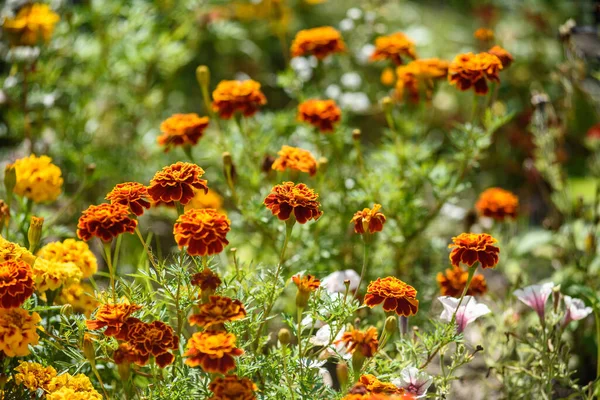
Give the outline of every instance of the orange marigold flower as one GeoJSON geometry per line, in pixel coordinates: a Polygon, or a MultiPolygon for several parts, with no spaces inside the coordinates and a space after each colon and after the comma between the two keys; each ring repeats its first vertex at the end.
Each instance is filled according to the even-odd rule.
{"type": "Polygon", "coordinates": [[[518,197],[511,192],[503,189],[494,187],[495,188],[490,188],[481,193],[475,206],[480,215],[502,221],[507,218],[516,218],[519,205],[518,197]]]}
{"type": "Polygon", "coordinates": [[[468,90],[473,86],[476,94],[483,95],[488,93],[488,87],[487,80],[495,82],[500,82],[498,72],[503,69],[502,63],[498,57],[492,54],[486,52],[477,54],[469,53],[457,55],[449,66],[448,73],[448,79],[451,84],[456,86],[459,90],[464,91],[468,90]]]}
{"type": "Polygon", "coordinates": [[[139,365],[142,366],[147,364],[151,356],[153,356],[157,365],[162,368],[174,362],[175,356],[169,351],[178,349],[179,343],[179,339],[169,325],[161,321],[154,321],[150,323],[146,323],[134,318],[128,318],[122,328],[119,334],[119,338],[125,340],[131,345],[137,356],[134,362],[139,365]]]}
{"type": "Polygon", "coordinates": [[[494,39],[494,32],[490,29],[484,28],[480,28],[475,31],[473,35],[477,40],[484,41],[490,41],[494,39]]]}
{"type": "Polygon", "coordinates": [[[30,314],[28,311],[21,308],[12,308],[10,309],[0,308],[0,350],[8,357],[22,357],[30,354],[29,345],[36,345],[39,341],[39,336],[37,331],[40,327],[38,325],[41,319],[38,313],[34,312],[30,314]]]}
{"type": "Polygon", "coordinates": [[[360,377],[359,382],[363,384],[369,392],[376,393],[384,393],[389,394],[400,393],[401,391],[397,386],[392,383],[387,382],[383,382],[378,379],[373,375],[369,374],[365,374],[360,377]]]}
{"type": "Polygon", "coordinates": [[[298,274],[294,276],[293,275],[292,280],[296,285],[299,291],[306,293],[312,292],[316,290],[320,287],[320,280],[311,275],[303,275],[298,274]]]}
{"type": "Polygon", "coordinates": [[[385,278],[379,278],[375,281],[370,283],[367,289],[367,293],[364,299],[364,303],[371,308],[379,304],[383,303],[383,309],[386,311],[394,311],[399,315],[408,317],[417,313],[419,304],[419,300],[416,299],[417,292],[413,287],[394,277],[389,276],[385,278]]]}
{"type": "Polygon", "coordinates": [[[230,221],[226,216],[213,209],[191,209],[184,212],[177,220],[174,226],[173,233],[176,241],[180,249],[187,245],[187,253],[190,255],[201,255],[199,256],[211,255],[220,253],[229,242],[226,238],[226,236],[230,229],[230,221]]]}
{"type": "Polygon", "coordinates": [[[354,215],[351,221],[354,223],[354,229],[356,233],[362,234],[367,233],[371,234],[382,231],[384,223],[386,222],[386,218],[384,214],[380,212],[381,204],[374,204],[373,209],[365,208],[361,211],[357,211],[354,215]]]}
{"type": "Polygon", "coordinates": [[[106,200],[110,200],[112,204],[120,204],[126,206],[128,206],[132,213],[138,216],[142,215],[145,209],[149,209],[151,205],[149,201],[148,188],[142,184],[135,182],[126,182],[124,183],[118,184],[113,188],[111,192],[106,195],[106,200]]]}
{"type": "Polygon", "coordinates": [[[190,209],[206,209],[210,208],[215,209],[221,213],[225,213],[225,210],[223,208],[223,198],[215,191],[209,188],[206,193],[202,190],[196,190],[193,198],[185,205],[184,210],[186,211],[190,209]]]}
{"type": "Polygon", "coordinates": [[[249,79],[244,81],[230,80],[221,81],[213,92],[213,99],[212,106],[213,110],[219,114],[220,118],[229,119],[238,111],[247,117],[255,114],[259,108],[267,103],[267,99],[261,90],[261,84],[253,80],[249,79]]]}
{"type": "Polygon", "coordinates": [[[189,146],[196,145],[202,136],[209,123],[209,117],[200,117],[195,113],[187,114],[175,114],[162,122],[160,126],[161,135],[156,139],[159,145],[165,146],[165,152],[168,152],[172,147],[181,146],[189,146]]]}
{"type": "Polygon", "coordinates": [[[299,31],[293,41],[291,47],[291,53],[293,57],[312,55],[321,60],[331,54],[345,52],[346,48],[340,32],[329,26],[321,27],[303,30],[299,31]]]}
{"type": "Polygon", "coordinates": [[[11,39],[15,44],[25,46],[34,46],[41,40],[48,42],[53,34],[54,28],[60,17],[46,4],[41,4],[36,3],[32,4],[27,4],[20,8],[18,14],[13,18],[6,18],[1,27],[8,33],[12,35],[11,39]]]}
{"type": "Polygon", "coordinates": [[[207,400],[252,400],[256,399],[254,392],[258,390],[258,388],[249,378],[241,378],[236,375],[228,375],[224,377],[218,377],[209,384],[209,389],[215,394],[207,400]]]}
{"type": "Polygon", "coordinates": [[[208,268],[204,268],[201,272],[194,274],[191,278],[191,284],[200,288],[202,292],[207,291],[214,292],[221,284],[222,282],[218,275],[208,268]]]}
{"type": "MultiPolygon", "coordinates": [[[[440,287],[440,291],[442,296],[460,297],[464,289],[468,279],[468,272],[462,268],[454,265],[452,268],[446,269],[445,273],[439,272],[437,276],[437,281],[440,287]]],[[[467,290],[466,295],[471,296],[482,295],[487,292],[487,284],[483,275],[474,275],[468,290],[467,290]]]]}
{"type": "Polygon", "coordinates": [[[244,318],[246,315],[246,311],[243,305],[239,300],[221,296],[210,296],[208,303],[200,305],[198,313],[190,316],[189,321],[191,325],[196,325],[205,328],[244,318]]]}
{"type": "Polygon", "coordinates": [[[283,171],[287,169],[308,173],[313,177],[317,171],[317,162],[313,155],[309,151],[294,147],[284,145],[278,153],[279,157],[274,161],[271,168],[274,170],[283,171]]]}
{"type": "Polygon", "coordinates": [[[334,100],[325,100],[311,99],[303,102],[298,106],[298,112],[297,119],[308,123],[319,129],[322,132],[332,132],[335,124],[341,120],[341,111],[334,100]]]}
{"type": "Polygon", "coordinates": [[[483,268],[491,268],[495,267],[499,260],[499,253],[500,249],[494,245],[497,240],[490,235],[483,233],[479,234],[473,233],[463,233],[458,236],[452,238],[453,242],[447,247],[452,248],[449,256],[452,266],[460,266],[461,262],[470,267],[474,265],[478,260],[483,268]]]}
{"type": "Polygon", "coordinates": [[[201,366],[204,371],[208,372],[225,374],[229,371],[235,368],[235,362],[233,357],[242,355],[244,351],[236,347],[236,337],[233,333],[229,333],[221,331],[207,331],[196,333],[188,340],[184,356],[188,357],[185,363],[192,367],[201,366]]]}
{"type": "Polygon", "coordinates": [[[195,164],[184,162],[179,162],[165,167],[154,175],[148,188],[148,192],[153,202],[158,203],[160,202],[171,203],[176,201],[185,206],[194,196],[194,189],[202,190],[206,193],[208,192],[207,181],[200,178],[204,175],[204,169],[195,164]]]}
{"type": "Polygon", "coordinates": [[[274,186],[270,194],[265,198],[264,203],[267,208],[276,216],[281,220],[288,220],[293,212],[296,219],[301,225],[312,219],[318,220],[323,213],[320,209],[320,204],[318,201],[318,195],[304,184],[301,183],[296,185],[292,182],[285,182],[280,185],[274,186]]]}
{"type": "Polygon", "coordinates": [[[398,67],[396,71],[397,78],[396,87],[396,98],[403,99],[407,93],[411,102],[418,103],[420,99],[421,94],[424,94],[427,101],[431,100],[433,92],[435,81],[446,78],[449,65],[447,61],[435,58],[429,59],[421,59],[413,61],[404,66],[398,67]]]}
{"type": "Polygon", "coordinates": [[[403,65],[402,56],[407,57],[413,60],[417,58],[414,42],[403,33],[398,32],[389,35],[376,38],[375,45],[375,50],[370,58],[371,61],[375,61],[389,59],[393,61],[397,65],[403,65]]]}
{"type": "Polygon", "coordinates": [[[503,68],[504,69],[508,68],[512,63],[514,60],[513,56],[506,50],[500,46],[496,45],[487,51],[491,54],[494,55],[499,58],[502,64],[503,68]]]}
{"type": "Polygon", "coordinates": [[[19,307],[34,293],[34,286],[33,273],[30,265],[23,261],[19,260],[11,260],[0,263],[0,308],[14,308],[19,307]]]}
{"type": "Polygon", "coordinates": [[[105,203],[98,205],[91,205],[88,209],[84,211],[79,219],[77,227],[77,234],[79,238],[85,241],[89,241],[94,236],[99,238],[104,242],[108,242],[124,232],[133,233],[137,225],[137,221],[131,218],[128,207],[118,204],[110,204],[105,203]]]}
{"type": "Polygon", "coordinates": [[[107,327],[103,334],[106,336],[119,336],[122,328],[127,320],[134,312],[139,310],[142,307],[135,304],[123,303],[118,303],[116,304],[102,304],[96,312],[95,319],[86,321],[87,328],[91,330],[98,330],[107,327]]]}
{"type": "Polygon", "coordinates": [[[357,351],[365,357],[373,357],[377,350],[379,343],[377,337],[377,329],[374,327],[369,327],[365,332],[352,327],[343,334],[341,339],[337,340],[335,344],[343,343],[351,354],[357,351]]]}

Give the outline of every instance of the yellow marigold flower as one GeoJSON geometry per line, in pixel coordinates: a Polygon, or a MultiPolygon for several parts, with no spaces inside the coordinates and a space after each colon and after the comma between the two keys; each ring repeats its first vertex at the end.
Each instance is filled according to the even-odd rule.
{"type": "Polygon", "coordinates": [[[387,67],[382,72],[380,78],[381,83],[386,86],[392,86],[394,83],[396,79],[396,75],[393,68],[387,67]]]}
{"type": "Polygon", "coordinates": [[[38,313],[34,312],[30,315],[28,311],[20,308],[4,309],[0,308],[0,349],[8,357],[22,357],[30,354],[28,346],[38,344],[39,338],[37,331],[39,323],[41,319],[38,313]]]}
{"type": "Polygon", "coordinates": [[[335,124],[341,120],[341,111],[334,100],[323,100],[311,99],[305,101],[298,106],[297,120],[306,122],[317,128],[322,132],[332,132],[335,124]]]}
{"type": "Polygon", "coordinates": [[[14,376],[16,384],[25,386],[29,390],[33,392],[39,389],[46,391],[48,391],[49,385],[53,378],[57,377],[57,371],[51,366],[44,367],[44,366],[38,363],[20,361],[20,364],[14,369],[18,372],[14,376]]]}
{"type": "Polygon", "coordinates": [[[453,266],[460,266],[461,262],[470,267],[479,261],[483,269],[495,267],[499,260],[499,255],[500,249],[494,245],[497,240],[490,235],[483,233],[479,234],[473,233],[463,233],[458,236],[451,238],[454,242],[447,247],[452,248],[449,258],[453,266]]]}
{"type": "Polygon", "coordinates": [[[478,28],[474,33],[473,35],[477,40],[486,42],[487,41],[492,41],[494,38],[494,33],[491,29],[483,28],[478,28]]]}
{"type": "Polygon", "coordinates": [[[387,382],[383,382],[378,379],[372,374],[366,374],[359,377],[359,382],[363,384],[369,392],[374,393],[381,393],[390,394],[399,393],[403,391],[392,383],[387,382]]]}
{"type": "Polygon", "coordinates": [[[179,216],[174,226],[173,231],[174,236],[179,248],[186,247],[186,250],[189,255],[211,255],[220,253],[229,242],[226,238],[226,236],[230,229],[230,221],[226,216],[213,209],[190,209],[179,216]]]}
{"type": "Polygon", "coordinates": [[[46,397],[46,400],[103,400],[103,397],[94,388],[88,377],[83,374],[72,375],[65,373],[54,378],[50,384],[48,390],[49,392],[46,397]]]}
{"type": "Polygon", "coordinates": [[[207,180],[200,179],[204,174],[204,170],[196,164],[184,162],[179,162],[165,167],[162,170],[157,172],[152,179],[148,188],[148,192],[153,202],[156,203],[163,202],[168,204],[176,201],[185,206],[194,196],[194,190],[203,190],[206,194],[208,191],[207,180]]]}
{"type": "MultiPolygon", "coordinates": [[[[468,271],[459,266],[454,266],[451,268],[446,269],[445,273],[440,272],[437,276],[437,281],[440,288],[440,292],[442,296],[460,297],[466,285],[468,278],[468,271]]],[[[467,296],[484,295],[487,291],[487,284],[484,276],[479,274],[473,276],[471,283],[466,293],[467,296]]]]}
{"type": "Polygon", "coordinates": [[[379,344],[377,336],[378,336],[377,331],[375,327],[371,327],[364,331],[359,330],[352,327],[342,335],[342,338],[336,341],[337,345],[341,343],[345,345],[350,353],[358,352],[365,357],[373,357],[378,349],[379,344]]]}
{"type": "Polygon", "coordinates": [[[514,60],[513,56],[506,50],[500,46],[496,45],[487,51],[491,54],[497,56],[500,60],[504,69],[508,68],[512,63],[514,60]]]}
{"type": "Polygon", "coordinates": [[[406,57],[415,60],[417,57],[414,42],[403,33],[398,32],[393,34],[376,38],[375,45],[375,50],[369,59],[372,61],[384,60],[388,59],[393,61],[397,65],[403,65],[402,57],[406,57]]]}
{"type": "Polygon", "coordinates": [[[97,307],[99,303],[92,295],[94,291],[93,287],[87,283],[75,283],[63,288],[56,300],[56,303],[61,305],[70,304],[75,312],[82,314],[89,318],[93,312],[97,307]]]}
{"type": "Polygon", "coordinates": [[[195,113],[187,114],[175,114],[170,117],[161,123],[160,128],[161,134],[157,139],[158,144],[165,147],[165,152],[168,152],[172,147],[181,146],[191,146],[196,145],[203,134],[209,123],[209,117],[200,117],[195,113]]]}
{"type": "Polygon", "coordinates": [[[477,54],[469,53],[457,55],[449,66],[448,71],[448,81],[462,91],[468,90],[473,86],[477,95],[486,95],[489,89],[486,81],[500,82],[498,74],[503,68],[502,63],[498,57],[492,54],[486,52],[477,54]]]}
{"type": "Polygon", "coordinates": [[[213,100],[212,104],[213,110],[219,114],[220,118],[229,119],[237,112],[241,112],[245,116],[252,116],[258,111],[260,107],[266,104],[267,100],[265,96],[262,92],[260,83],[250,79],[245,81],[227,80],[221,81],[213,92],[213,100]]]}
{"type": "Polygon", "coordinates": [[[258,390],[258,388],[249,378],[241,378],[236,375],[227,375],[224,377],[217,377],[209,384],[209,389],[215,394],[207,400],[255,400],[256,398],[254,392],[258,390]]]}
{"type": "Polygon", "coordinates": [[[292,43],[291,48],[291,53],[292,57],[313,55],[318,59],[323,59],[331,54],[345,52],[346,48],[340,32],[329,26],[315,28],[299,31],[292,43]]]}
{"type": "Polygon", "coordinates": [[[223,198],[215,191],[209,188],[206,193],[202,190],[194,190],[194,196],[189,203],[185,205],[184,210],[187,211],[190,209],[215,209],[220,212],[224,214],[223,203],[223,198]]]}
{"type": "Polygon", "coordinates": [[[502,221],[507,218],[516,218],[518,212],[519,202],[518,197],[511,192],[497,187],[493,187],[488,189],[481,193],[475,206],[480,215],[487,217],[490,217],[498,221],[502,221]]]}
{"type": "Polygon", "coordinates": [[[98,205],[91,205],[84,211],[79,219],[77,227],[77,234],[79,238],[85,241],[89,241],[92,237],[97,237],[104,242],[109,242],[114,238],[125,232],[133,233],[137,225],[137,220],[130,218],[129,208],[121,204],[110,204],[105,203],[98,205]]]}
{"type": "Polygon", "coordinates": [[[34,293],[34,283],[32,270],[29,264],[21,260],[11,260],[0,262],[0,308],[14,308],[19,307],[34,293]]]}
{"type": "Polygon", "coordinates": [[[55,25],[61,18],[46,4],[32,3],[34,4],[28,4],[22,7],[14,18],[6,18],[3,23],[2,28],[12,36],[13,43],[17,45],[28,46],[32,46],[37,44],[41,40],[48,42],[52,35],[55,25]]]}
{"type": "Polygon", "coordinates": [[[294,147],[284,145],[278,153],[279,157],[273,162],[272,167],[273,170],[284,171],[288,169],[294,170],[307,173],[311,176],[315,175],[317,171],[317,162],[313,155],[309,151],[294,147]]]}
{"type": "Polygon", "coordinates": [[[264,203],[267,208],[279,219],[284,221],[289,219],[292,213],[298,223],[303,224],[311,220],[318,220],[323,213],[320,209],[320,204],[318,200],[318,195],[311,189],[301,183],[296,185],[292,182],[284,182],[283,184],[274,186],[270,194],[265,198],[264,203]]]}
{"type": "Polygon", "coordinates": [[[379,304],[383,304],[384,311],[393,311],[399,315],[408,317],[417,313],[420,300],[416,300],[417,292],[415,288],[394,277],[390,276],[385,278],[379,278],[375,281],[370,283],[367,289],[367,293],[364,299],[364,303],[371,308],[379,304]]]}
{"type": "Polygon", "coordinates": [[[210,296],[208,303],[200,305],[198,313],[194,314],[189,317],[189,321],[192,326],[197,325],[203,328],[218,326],[224,323],[245,318],[246,314],[246,311],[243,305],[239,300],[221,296],[210,296]]]}
{"type": "Polygon", "coordinates": [[[30,265],[34,265],[33,264],[37,258],[32,254],[25,248],[15,243],[9,241],[0,236],[0,262],[12,260],[16,261],[21,260],[25,262],[30,265]]]}
{"type": "Polygon", "coordinates": [[[62,262],[70,262],[75,264],[82,272],[82,279],[90,278],[97,270],[97,260],[94,254],[90,249],[87,243],[70,238],[65,240],[62,242],[55,242],[49,243],[42,247],[37,253],[38,257],[51,261],[62,262]]]}
{"type": "Polygon", "coordinates": [[[66,262],[50,261],[39,257],[33,265],[33,276],[36,286],[36,290],[39,292],[44,292],[48,290],[55,290],[62,286],[68,286],[72,284],[77,283],[82,279],[82,271],[73,262],[66,262]]]}
{"type": "Polygon", "coordinates": [[[149,196],[147,187],[140,183],[136,182],[127,182],[118,184],[105,196],[106,200],[110,200],[112,204],[119,204],[127,206],[131,211],[131,212],[137,216],[142,216],[144,209],[148,209],[152,206],[149,201],[149,196]]]}
{"type": "Polygon", "coordinates": [[[221,331],[206,331],[204,332],[196,333],[188,340],[184,356],[188,357],[185,363],[191,367],[201,366],[204,371],[208,372],[225,374],[236,367],[234,357],[242,355],[244,351],[236,347],[236,337],[233,333],[229,333],[221,331]]]}
{"type": "Polygon", "coordinates": [[[17,182],[13,192],[20,196],[28,198],[37,203],[50,202],[55,200],[61,193],[63,181],[60,168],[53,164],[51,158],[45,155],[38,157],[32,154],[28,157],[22,158],[15,161],[14,165],[16,169],[17,182]]]}
{"type": "Polygon", "coordinates": [[[382,231],[384,225],[386,221],[385,215],[378,210],[382,209],[380,204],[374,204],[373,209],[364,208],[362,211],[357,211],[354,215],[351,221],[354,223],[354,229],[356,233],[362,234],[367,233],[371,234],[382,231]]]}
{"type": "Polygon", "coordinates": [[[446,79],[449,63],[446,61],[435,58],[430,59],[421,59],[413,61],[404,66],[398,67],[396,71],[397,78],[396,87],[396,97],[402,100],[407,94],[412,103],[418,103],[420,99],[421,94],[425,95],[426,100],[431,100],[434,86],[436,80],[446,79]]]}

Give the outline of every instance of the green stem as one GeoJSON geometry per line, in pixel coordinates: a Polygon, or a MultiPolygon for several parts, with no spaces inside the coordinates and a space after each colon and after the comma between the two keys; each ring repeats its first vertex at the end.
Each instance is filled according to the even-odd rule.
{"type": "Polygon", "coordinates": [[[360,276],[356,291],[354,296],[355,300],[358,296],[360,291],[360,287],[364,278],[365,273],[367,264],[368,254],[367,238],[364,236],[370,234],[365,232],[362,236],[363,240],[363,262],[360,276]]]}
{"type": "Polygon", "coordinates": [[[117,295],[115,283],[115,272],[114,267],[112,262],[111,251],[111,242],[103,242],[103,244],[105,255],[106,262],[109,270],[111,289],[112,289],[113,301],[116,305],[117,301],[117,295]]]}
{"type": "Polygon", "coordinates": [[[455,323],[456,315],[462,303],[464,298],[466,295],[477,268],[477,266],[473,267],[469,267],[469,273],[467,281],[462,293],[456,309],[453,314],[451,322],[450,326],[454,321],[455,323]]]}
{"type": "Polygon", "coordinates": [[[290,391],[291,399],[291,400],[295,400],[295,397],[293,389],[292,383],[290,380],[291,377],[288,372],[287,367],[286,361],[287,351],[286,353],[287,346],[286,344],[282,344],[281,348],[282,356],[282,365],[284,374],[286,378],[286,382],[290,391]]]}
{"type": "Polygon", "coordinates": [[[595,304],[594,309],[594,315],[596,322],[596,330],[597,350],[597,379],[600,379],[600,312],[595,304]]]}
{"type": "Polygon", "coordinates": [[[297,310],[297,335],[298,347],[299,369],[299,377],[303,377],[302,366],[302,324],[301,326],[303,309],[302,307],[298,307],[297,310]]]}

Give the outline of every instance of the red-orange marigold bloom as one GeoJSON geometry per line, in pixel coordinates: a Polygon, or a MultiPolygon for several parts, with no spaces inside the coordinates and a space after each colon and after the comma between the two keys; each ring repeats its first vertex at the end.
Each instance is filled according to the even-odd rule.
{"type": "Polygon", "coordinates": [[[322,132],[332,132],[335,124],[341,120],[341,111],[334,100],[325,100],[311,99],[303,102],[298,106],[298,112],[297,119],[308,123],[319,129],[322,132]]]}
{"type": "Polygon", "coordinates": [[[230,229],[230,222],[226,215],[220,213],[214,209],[189,209],[179,216],[174,226],[173,232],[175,239],[180,249],[187,245],[187,253],[190,255],[200,255],[200,256],[217,254],[221,252],[225,246],[229,244],[226,236],[230,229]]]}
{"type": "Polygon", "coordinates": [[[106,336],[116,336],[120,334],[121,329],[130,315],[142,307],[135,304],[123,303],[119,303],[117,304],[103,304],[97,309],[94,320],[87,320],[86,323],[87,328],[91,330],[98,330],[107,327],[103,334],[106,336]]]}
{"type": "Polygon", "coordinates": [[[119,338],[128,342],[134,350],[137,356],[134,362],[141,366],[146,365],[152,355],[155,359],[156,363],[159,367],[163,368],[172,363],[175,357],[170,351],[178,349],[179,343],[179,339],[169,325],[161,321],[154,321],[150,323],[146,323],[134,318],[128,318],[119,334],[119,338]]]}
{"type": "Polygon", "coordinates": [[[172,147],[181,146],[189,146],[196,145],[202,136],[209,123],[209,117],[200,117],[195,113],[187,114],[175,114],[163,121],[160,126],[161,135],[156,139],[159,145],[165,146],[165,152],[168,152],[172,147]]]}
{"type": "Polygon", "coordinates": [[[380,212],[381,204],[374,204],[373,209],[365,208],[361,211],[357,211],[354,215],[351,221],[354,223],[354,229],[356,233],[362,234],[367,233],[371,234],[382,231],[384,223],[386,222],[386,218],[384,214],[380,212]]]}
{"type": "Polygon", "coordinates": [[[414,42],[403,33],[398,32],[389,35],[377,37],[375,41],[375,50],[369,59],[372,61],[390,59],[397,65],[403,65],[402,56],[407,57],[413,60],[417,58],[414,42]]]}
{"type": "Polygon", "coordinates": [[[185,363],[192,367],[200,366],[205,372],[220,373],[225,374],[229,371],[235,368],[235,364],[234,357],[242,355],[244,351],[236,347],[236,337],[233,333],[229,333],[221,331],[207,331],[196,333],[188,340],[184,356],[188,357],[185,363]]]}
{"type": "Polygon", "coordinates": [[[312,176],[316,174],[318,166],[315,158],[309,151],[294,147],[284,145],[278,153],[279,157],[274,161],[271,167],[273,170],[284,171],[288,169],[308,173],[312,176]]]}
{"type": "Polygon", "coordinates": [[[313,55],[318,59],[323,59],[331,54],[345,52],[346,48],[342,37],[339,31],[329,26],[321,27],[303,30],[299,31],[293,41],[291,47],[291,53],[293,57],[313,55]]]}
{"type": "Polygon", "coordinates": [[[500,60],[504,69],[508,68],[512,63],[514,60],[513,56],[506,50],[500,46],[496,45],[487,51],[491,54],[497,56],[500,60]]]}
{"type": "Polygon", "coordinates": [[[9,260],[0,263],[0,308],[14,308],[19,307],[34,293],[34,286],[33,273],[30,265],[21,260],[9,260]]]}
{"type": "Polygon", "coordinates": [[[487,94],[489,90],[487,80],[496,82],[500,82],[498,74],[503,67],[502,63],[498,57],[492,54],[486,52],[477,54],[469,53],[457,55],[449,66],[448,73],[448,79],[451,84],[456,86],[459,90],[464,91],[468,90],[472,87],[474,87],[476,94],[482,95],[487,94]]]}
{"type": "Polygon", "coordinates": [[[481,193],[475,206],[480,215],[502,221],[507,218],[516,218],[518,212],[519,202],[518,197],[511,192],[500,188],[493,187],[488,189],[481,193]]]}
{"type": "Polygon", "coordinates": [[[196,325],[205,328],[244,318],[246,315],[246,311],[243,305],[239,300],[221,296],[210,296],[208,303],[200,305],[198,313],[194,314],[189,317],[189,321],[191,325],[196,325]]]}
{"type": "Polygon", "coordinates": [[[218,377],[209,384],[209,389],[215,394],[207,400],[252,400],[256,399],[254,392],[258,390],[258,388],[249,378],[241,378],[236,375],[228,375],[224,377],[218,377]]]}
{"type": "MultiPolygon", "coordinates": [[[[451,268],[446,269],[445,273],[439,272],[437,276],[437,281],[440,287],[440,292],[442,296],[460,297],[466,285],[468,278],[468,271],[467,271],[461,267],[454,266],[451,268]]],[[[473,276],[471,283],[465,295],[471,296],[482,295],[487,292],[487,284],[483,275],[478,274],[473,276]]]]}
{"type": "Polygon", "coordinates": [[[499,253],[500,249],[494,245],[497,240],[490,235],[483,233],[479,234],[473,233],[463,233],[458,236],[452,238],[453,242],[447,247],[452,248],[449,256],[452,266],[460,266],[461,262],[470,267],[474,265],[478,260],[483,268],[491,268],[495,267],[499,260],[499,253]]]}
{"type": "Polygon", "coordinates": [[[140,183],[136,182],[124,182],[116,185],[111,192],[107,193],[106,200],[110,200],[112,204],[121,204],[129,207],[132,213],[138,216],[142,215],[144,213],[144,209],[149,209],[151,205],[149,201],[149,197],[147,187],[140,183]]]}
{"type": "Polygon", "coordinates": [[[191,278],[191,284],[199,287],[203,291],[209,291],[213,292],[220,286],[222,282],[218,275],[208,268],[204,268],[201,272],[194,274],[191,278]]]}
{"type": "Polygon", "coordinates": [[[296,285],[299,291],[306,293],[309,293],[318,289],[320,285],[320,280],[316,278],[312,275],[302,275],[298,274],[294,276],[293,275],[292,280],[296,285]]]}
{"type": "Polygon", "coordinates": [[[381,393],[390,394],[401,393],[403,389],[400,389],[392,383],[388,382],[383,382],[378,379],[372,374],[366,374],[359,377],[359,382],[363,384],[369,392],[374,393],[381,393]]]}
{"type": "Polygon", "coordinates": [[[301,183],[296,185],[292,182],[285,182],[280,185],[274,186],[270,194],[265,198],[264,203],[267,208],[276,216],[281,220],[288,220],[293,212],[298,223],[303,224],[312,219],[318,220],[323,213],[320,209],[320,204],[318,201],[318,195],[304,184],[301,183]]]}
{"type": "Polygon", "coordinates": [[[239,111],[245,116],[252,116],[258,111],[260,107],[266,104],[267,100],[265,96],[262,92],[260,83],[250,79],[245,81],[229,80],[220,81],[213,93],[213,99],[212,106],[213,110],[219,114],[220,118],[226,119],[230,119],[235,112],[239,111]]]}
{"type": "Polygon", "coordinates": [[[154,175],[148,188],[148,192],[153,202],[157,203],[162,202],[167,203],[178,202],[183,205],[187,204],[194,196],[194,189],[203,190],[206,194],[208,191],[207,180],[200,179],[204,174],[204,169],[195,164],[184,162],[179,162],[165,167],[154,175]]]}
{"type": "Polygon", "coordinates": [[[352,327],[343,334],[341,339],[337,340],[336,343],[343,343],[351,354],[358,351],[365,357],[373,357],[377,350],[379,344],[377,330],[375,327],[369,327],[365,332],[352,327]]]}
{"type": "Polygon", "coordinates": [[[371,308],[379,304],[383,303],[383,309],[386,311],[395,311],[398,315],[407,317],[416,314],[418,310],[419,302],[416,298],[417,292],[413,287],[394,277],[389,276],[385,278],[379,278],[375,281],[370,283],[367,289],[367,293],[364,299],[364,303],[371,308]]]}
{"type": "Polygon", "coordinates": [[[445,79],[448,71],[449,62],[435,58],[431,59],[418,59],[396,69],[397,82],[396,83],[396,97],[401,100],[408,95],[411,102],[418,103],[423,93],[427,101],[432,99],[434,86],[436,80],[445,79]]]}
{"type": "Polygon", "coordinates": [[[113,361],[117,364],[121,364],[128,363],[126,364],[134,363],[138,360],[139,356],[139,352],[135,348],[133,345],[127,342],[125,342],[120,344],[118,348],[114,351],[113,356],[113,361]]]}
{"type": "Polygon", "coordinates": [[[121,204],[110,204],[104,203],[99,205],[91,205],[88,209],[84,211],[79,219],[77,227],[77,234],[79,238],[85,241],[89,241],[94,236],[99,238],[104,242],[109,242],[115,237],[126,232],[133,233],[137,225],[137,220],[130,218],[129,208],[121,204]]]}
{"type": "Polygon", "coordinates": [[[483,41],[490,41],[494,39],[494,34],[493,30],[486,28],[479,28],[474,32],[473,36],[478,40],[483,41]]]}

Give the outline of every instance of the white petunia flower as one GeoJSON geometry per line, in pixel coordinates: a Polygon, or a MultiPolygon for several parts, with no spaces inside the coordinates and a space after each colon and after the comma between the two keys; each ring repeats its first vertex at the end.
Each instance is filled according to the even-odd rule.
{"type": "Polygon", "coordinates": [[[460,299],[448,296],[437,297],[438,299],[443,305],[444,309],[440,317],[443,320],[449,322],[452,320],[452,316],[456,313],[456,320],[458,333],[463,332],[466,326],[480,317],[491,312],[491,310],[484,304],[478,303],[473,296],[465,296],[459,308],[457,309],[460,299]]]}

